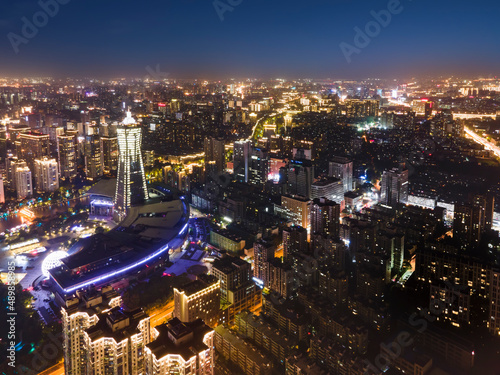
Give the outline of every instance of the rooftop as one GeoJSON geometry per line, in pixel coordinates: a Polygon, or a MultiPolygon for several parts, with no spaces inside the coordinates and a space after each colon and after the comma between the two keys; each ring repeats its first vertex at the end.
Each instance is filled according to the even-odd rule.
{"type": "Polygon", "coordinates": [[[200,319],[190,322],[181,322],[179,319],[175,318],[155,328],[159,334],[156,340],[147,345],[156,358],[160,359],[168,355],[180,355],[186,361],[196,354],[210,348],[203,342],[205,335],[213,330],[209,327],[200,319]],[[183,336],[186,339],[182,340],[183,336]]]}

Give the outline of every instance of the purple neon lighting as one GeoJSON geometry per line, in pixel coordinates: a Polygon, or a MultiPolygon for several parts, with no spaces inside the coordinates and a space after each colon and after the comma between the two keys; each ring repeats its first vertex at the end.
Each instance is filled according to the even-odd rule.
{"type": "MultiPolygon", "coordinates": [[[[70,293],[77,290],[85,287],[91,284],[105,280],[124,272],[128,271],[138,266],[143,264],[152,259],[164,253],[169,248],[169,244],[167,244],[149,256],[128,266],[111,273],[106,274],[83,283],[78,284],[70,288],[62,288],[66,293],[70,293]]],[[[179,233],[179,235],[182,235],[188,227],[188,223],[186,223],[179,233]]]]}

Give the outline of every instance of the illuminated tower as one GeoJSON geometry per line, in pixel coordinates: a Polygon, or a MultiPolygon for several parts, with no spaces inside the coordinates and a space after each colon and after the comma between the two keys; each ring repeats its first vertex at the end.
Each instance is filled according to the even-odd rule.
{"type": "Polygon", "coordinates": [[[135,120],[131,117],[131,113],[127,111],[127,116],[124,120],[121,126],[117,127],[117,133],[119,153],[117,181],[115,199],[115,209],[120,219],[125,215],[128,208],[132,205],[140,203],[149,198],[148,194],[141,151],[142,140],[141,135],[141,128],[136,125],[135,120]]]}

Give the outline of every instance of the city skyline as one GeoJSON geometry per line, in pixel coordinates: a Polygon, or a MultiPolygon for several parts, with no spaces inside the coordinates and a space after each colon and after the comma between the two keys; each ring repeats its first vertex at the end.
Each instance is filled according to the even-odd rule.
{"type": "Polygon", "coordinates": [[[0,311],[0,373],[54,375],[384,375],[499,375],[500,363],[500,94],[499,5],[483,2],[414,0],[176,0],[138,2],[57,0],[22,0],[0,4],[0,311]]]}

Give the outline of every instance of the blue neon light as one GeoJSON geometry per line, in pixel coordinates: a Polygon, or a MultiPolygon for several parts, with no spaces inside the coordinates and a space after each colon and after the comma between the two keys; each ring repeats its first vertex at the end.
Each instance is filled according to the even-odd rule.
{"type": "MultiPolygon", "coordinates": [[[[66,293],[70,293],[77,290],[85,287],[97,282],[103,281],[113,277],[119,274],[130,270],[145,263],[154,258],[162,254],[169,249],[169,244],[168,244],[158,250],[151,255],[133,264],[123,268],[111,273],[109,273],[86,282],[78,284],[70,288],[62,288],[66,293]]],[[[181,235],[185,232],[188,226],[187,222],[178,234],[181,235]]]]}

